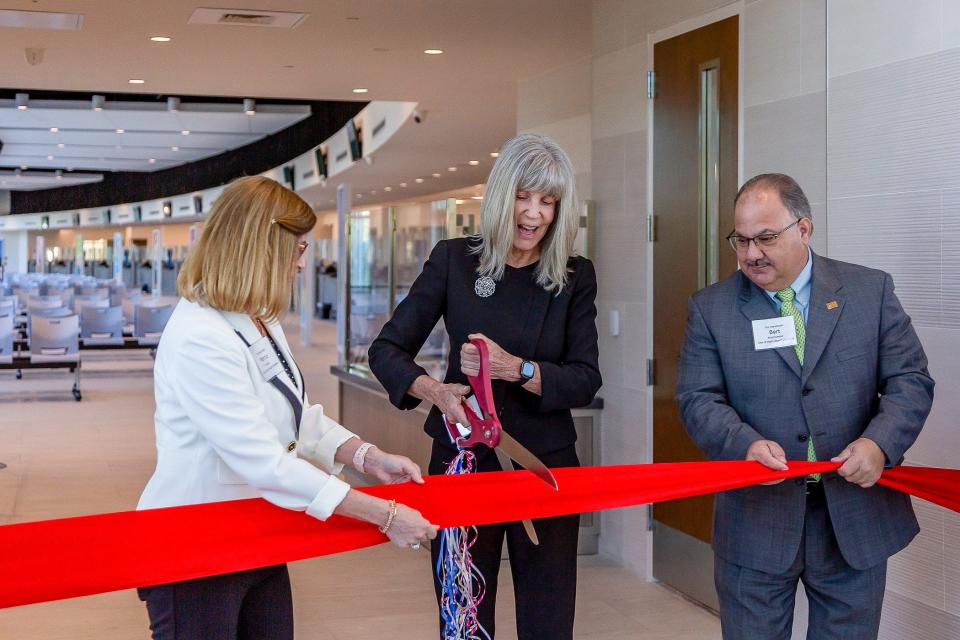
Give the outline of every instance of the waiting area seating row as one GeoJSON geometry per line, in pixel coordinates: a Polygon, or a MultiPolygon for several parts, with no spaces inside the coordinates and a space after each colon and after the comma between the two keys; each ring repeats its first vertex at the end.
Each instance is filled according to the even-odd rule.
{"type": "Polygon", "coordinates": [[[76,375],[72,392],[76,400],[81,400],[80,383],[80,349],[110,349],[155,348],[173,311],[172,301],[125,290],[124,286],[111,282],[98,281],[82,276],[27,274],[0,283],[0,369],[16,370],[18,380],[24,369],[45,368],[67,368],[76,375]]]}

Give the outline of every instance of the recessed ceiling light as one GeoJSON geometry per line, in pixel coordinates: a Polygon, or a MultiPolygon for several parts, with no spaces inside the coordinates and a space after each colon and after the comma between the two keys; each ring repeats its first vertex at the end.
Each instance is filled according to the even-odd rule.
{"type": "Polygon", "coordinates": [[[456,198],[455,203],[459,205],[465,204],[465,201],[462,199],[457,199],[456,198]]]}
{"type": "Polygon", "coordinates": [[[444,53],[445,52],[441,49],[426,49],[425,48],[424,53],[430,55],[439,55],[444,53]]]}
{"type": "Polygon", "coordinates": [[[362,194],[358,193],[354,195],[356,196],[354,197],[358,198],[362,198],[362,194]]]}
{"type": "Polygon", "coordinates": [[[149,39],[154,42],[170,42],[171,38],[167,36],[153,36],[149,39]]]}
{"type": "Polygon", "coordinates": [[[406,188],[408,185],[408,183],[404,182],[402,182],[398,185],[402,188],[406,188]]]}
{"type": "Polygon", "coordinates": [[[49,155],[45,158],[49,161],[51,161],[55,158],[54,157],[53,155],[49,155]]]}
{"type": "Polygon", "coordinates": [[[133,79],[129,79],[128,82],[130,84],[144,84],[146,80],[140,79],[135,78],[133,79]]]}
{"type": "Polygon", "coordinates": [[[375,190],[371,190],[370,193],[372,195],[374,195],[378,192],[375,190]]]}
{"type": "Polygon", "coordinates": [[[471,199],[476,200],[483,200],[483,196],[472,196],[471,199]]]}
{"type": "Polygon", "coordinates": [[[55,133],[59,132],[59,128],[57,127],[51,127],[49,130],[50,132],[55,133]]]}
{"type": "Polygon", "coordinates": [[[154,158],[149,158],[148,161],[148,163],[152,164],[156,163],[156,159],[154,158]]]}
{"type": "Polygon", "coordinates": [[[28,166],[26,165],[21,165],[20,168],[21,170],[26,171],[28,168],[28,166]]]}
{"type": "Polygon", "coordinates": [[[439,173],[433,173],[431,177],[438,178],[442,175],[439,173]]]}
{"type": "Polygon", "coordinates": [[[172,146],[171,149],[171,151],[178,151],[179,149],[179,147],[177,146],[172,146]]]}
{"type": "Polygon", "coordinates": [[[370,91],[366,88],[361,88],[363,87],[359,88],[355,88],[351,91],[356,94],[364,94],[370,91]]]}
{"type": "Polygon", "coordinates": [[[417,178],[416,177],[415,182],[419,184],[424,182],[424,179],[422,178],[417,178]]]}
{"type": "Polygon", "coordinates": [[[472,166],[476,166],[479,165],[479,161],[477,160],[471,160],[467,163],[472,166]]]}
{"type": "Polygon", "coordinates": [[[498,152],[491,152],[489,157],[496,158],[500,155],[499,154],[498,152]]]}
{"type": "Polygon", "coordinates": [[[65,146],[65,144],[63,143],[58,143],[57,146],[59,149],[63,149],[65,146]]]}
{"type": "Polygon", "coordinates": [[[185,135],[190,135],[191,132],[188,130],[181,130],[181,135],[187,136],[185,135]]]}
{"type": "Polygon", "coordinates": [[[384,188],[384,192],[385,191],[389,192],[392,191],[392,187],[388,186],[384,188]]]}
{"type": "Polygon", "coordinates": [[[447,170],[450,172],[455,172],[457,171],[457,167],[453,166],[447,168],[447,170]]]}
{"type": "Polygon", "coordinates": [[[125,133],[125,130],[121,128],[119,128],[115,130],[117,134],[121,134],[125,133]]]}

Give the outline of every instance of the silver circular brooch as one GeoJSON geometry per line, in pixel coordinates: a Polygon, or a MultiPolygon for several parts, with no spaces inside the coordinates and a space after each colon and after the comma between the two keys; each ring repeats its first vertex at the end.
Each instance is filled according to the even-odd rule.
{"type": "Polygon", "coordinates": [[[490,297],[495,291],[496,285],[494,280],[488,276],[482,276],[476,280],[474,286],[475,292],[479,297],[484,298],[490,297]]]}

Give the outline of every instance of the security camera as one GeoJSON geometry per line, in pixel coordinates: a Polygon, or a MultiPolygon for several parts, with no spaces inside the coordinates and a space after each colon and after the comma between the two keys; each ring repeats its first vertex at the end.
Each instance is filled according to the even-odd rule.
{"type": "Polygon", "coordinates": [[[423,110],[413,110],[413,118],[416,123],[419,124],[423,123],[426,119],[427,115],[427,111],[423,110]]]}

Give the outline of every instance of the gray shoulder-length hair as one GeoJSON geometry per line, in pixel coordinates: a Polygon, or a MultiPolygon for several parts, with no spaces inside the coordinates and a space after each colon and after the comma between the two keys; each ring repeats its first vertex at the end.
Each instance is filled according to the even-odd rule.
{"type": "Polygon", "coordinates": [[[481,209],[479,243],[473,251],[480,256],[479,274],[498,280],[502,278],[515,235],[514,207],[517,193],[522,191],[546,193],[556,199],[555,217],[540,245],[541,255],[536,271],[537,282],[550,292],[559,293],[566,284],[568,275],[567,263],[573,252],[579,221],[574,172],[568,156],[553,140],[543,135],[527,133],[518,135],[504,143],[489,176],[481,209]]]}

